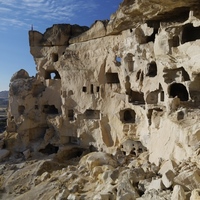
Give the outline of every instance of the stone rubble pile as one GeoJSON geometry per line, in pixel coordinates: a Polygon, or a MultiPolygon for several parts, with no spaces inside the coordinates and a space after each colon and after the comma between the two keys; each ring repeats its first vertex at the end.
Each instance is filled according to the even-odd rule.
{"type": "MultiPolygon", "coordinates": [[[[148,161],[148,151],[139,154],[139,156],[129,155],[127,156],[123,154],[124,162],[118,161],[119,151],[116,155],[112,155],[101,152],[91,152],[84,155],[87,152],[83,152],[83,156],[66,159],[62,158],[62,162],[58,162],[59,156],[55,154],[45,157],[45,159],[33,159],[35,155],[31,155],[32,159],[25,159],[24,155],[19,156],[18,158],[10,157],[9,162],[5,162],[1,164],[0,172],[1,174],[0,195],[2,199],[16,199],[20,200],[25,199],[54,199],[59,200],[63,199],[76,200],[90,199],[99,200],[156,200],[154,199],[164,200],[168,199],[175,200],[198,200],[200,197],[200,171],[195,162],[187,161],[178,164],[171,160],[162,161],[159,166],[152,164],[148,161]]],[[[40,158],[44,158],[44,155],[40,155],[40,158]]],[[[74,152],[72,147],[71,152],[74,152]]]]}

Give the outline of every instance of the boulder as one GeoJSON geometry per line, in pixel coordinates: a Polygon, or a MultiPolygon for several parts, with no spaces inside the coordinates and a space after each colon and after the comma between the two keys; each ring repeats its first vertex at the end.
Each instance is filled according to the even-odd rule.
{"type": "Polygon", "coordinates": [[[187,191],[196,189],[200,188],[200,170],[187,170],[185,171],[184,171],[177,175],[174,179],[174,183],[180,185],[185,189],[183,190],[187,190],[187,191]]]}
{"type": "Polygon", "coordinates": [[[165,189],[165,187],[162,182],[162,179],[161,178],[157,178],[159,179],[152,180],[150,184],[149,185],[148,190],[154,189],[157,190],[161,190],[165,189]]]}
{"type": "Polygon", "coordinates": [[[168,160],[164,162],[163,162],[160,167],[160,170],[157,172],[162,175],[168,171],[171,170],[174,174],[176,171],[177,164],[172,160],[168,160]]]}
{"type": "Polygon", "coordinates": [[[175,185],[173,189],[173,191],[172,195],[171,200],[185,200],[186,199],[186,195],[182,186],[178,185],[175,185]]]}
{"type": "Polygon", "coordinates": [[[137,200],[169,200],[171,199],[171,195],[170,191],[166,190],[167,191],[163,190],[165,191],[158,190],[160,191],[153,189],[146,191],[141,197],[136,199],[137,200]]]}
{"type": "Polygon", "coordinates": [[[175,173],[174,175],[173,171],[169,170],[163,174],[162,177],[162,182],[166,188],[168,188],[172,186],[174,177],[175,177],[175,173]]]}
{"type": "Polygon", "coordinates": [[[87,167],[92,170],[94,167],[98,166],[107,165],[111,165],[113,167],[117,167],[117,163],[113,158],[111,155],[101,152],[92,152],[81,158],[80,163],[82,165],[87,167]]]}
{"type": "Polygon", "coordinates": [[[200,200],[200,189],[196,189],[192,191],[191,195],[190,200],[200,200]]]}
{"type": "Polygon", "coordinates": [[[0,152],[0,161],[4,160],[5,158],[9,156],[10,152],[9,150],[5,149],[1,149],[0,152]]]}

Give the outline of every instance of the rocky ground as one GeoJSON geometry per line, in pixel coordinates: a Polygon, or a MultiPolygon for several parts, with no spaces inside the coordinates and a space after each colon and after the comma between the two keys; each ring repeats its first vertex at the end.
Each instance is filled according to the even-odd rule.
{"type": "MultiPolygon", "coordinates": [[[[5,149],[0,149],[0,158],[1,162],[0,167],[0,199],[14,199],[19,200],[30,199],[28,200],[36,199],[40,200],[51,199],[62,200],[66,199],[73,200],[87,199],[104,200],[157,200],[166,200],[170,199],[175,200],[186,200],[184,199],[196,200],[200,200],[200,152],[198,152],[189,160],[180,163],[176,163],[170,160],[166,161],[161,160],[159,166],[154,165],[148,161],[148,151],[144,152],[137,156],[131,154],[126,156],[124,152],[118,151],[115,155],[111,155],[101,152],[90,152],[87,150],[80,149],[75,145],[63,150],[59,150],[57,154],[46,155],[43,153],[33,153],[28,150],[24,152],[12,153],[5,149]]],[[[1,135],[1,144],[3,140],[5,133],[1,135]]]]}

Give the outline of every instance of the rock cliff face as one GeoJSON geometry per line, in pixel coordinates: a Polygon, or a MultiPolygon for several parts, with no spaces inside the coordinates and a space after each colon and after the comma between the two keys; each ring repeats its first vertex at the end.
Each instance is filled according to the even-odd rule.
{"type": "MultiPolygon", "coordinates": [[[[65,24],[55,25],[42,34],[34,30],[29,31],[30,49],[37,66],[37,77],[30,77],[25,70],[21,70],[12,77],[10,87],[10,98],[8,112],[7,132],[5,138],[5,145],[12,153],[24,151],[24,155],[41,153],[51,155],[56,153],[56,159],[61,160],[71,158],[69,154],[78,155],[87,150],[94,151],[99,151],[116,156],[118,164],[108,158],[113,163],[104,163],[97,169],[98,164],[91,164],[93,159],[89,156],[83,159],[83,163],[87,163],[94,176],[107,172],[111,175],[101,175],[98,180],[106,185],[105,176],[112,177],[109,184],[118,181],[117,190],[113,194],[113,199],[150,199],[151,189],[160,190],[173,187],[173,194],[167,193],[154,194],[155,199],[164,197],[175,199],[184,199],[187,195],[184,191],[193,191],[190,199],[196,199],[197,191],[200,185],[199,157],[200,139],[199,109],[200,97],[200,16],[198,10],[200,4],[198,0],[188,1],[145,1],[141,0],[133,1],[124,0],[116,13],[112,15],[110,21],[97,21],[89,28],[65,24]],[[159,172],[160,177],[153,181],[148,181],[153,175],[147,175],[149,164],[145,171],[118,170],[114,174],[114,168],[127,156],[128,158],[142,156],[141,161],[146,154],[145,159],[158,166],[169,161],[178,164],[186,160],[192,160],[193,164],[190,168],[191,178],[189,186],[184,186],[181,182],[187,181],[185,171],[181,173],[181,167],[175,170],[174,166],[168,171],[159,172]],[[140,173],[142,177],[134,177],[131,183],[126,188],[127,180],[134,174],[140,173]],[[104,170],[102,165],[111,166],[104,170]],[[196,180],[194,185],[193,180],[194,176],[196,180]],[[138,190],[134,189],[137,184],[138,190]]],[[[92,199],[111,199],[105,190],[101,195],[96,191],[95,198],[88,196],[92,199]]],[[[63,191],[69,199],[77,199],[68,191],[63,191]]],[[[102,186],[99,184],[99,191],[103,191],[102,186]]],[[[129,167],[136,166],[132,163],[129,167]]],[[[144,162],[136,161],[141,163],[145,166],[144,162]]],[[[153,172],[158,173],[157,169],[153,172]]]]}

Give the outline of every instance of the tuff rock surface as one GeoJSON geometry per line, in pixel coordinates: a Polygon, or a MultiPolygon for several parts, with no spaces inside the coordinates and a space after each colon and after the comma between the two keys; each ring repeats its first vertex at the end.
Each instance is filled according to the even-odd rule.
{"type": "Polygon", "coordinates": [[[37,68],[37,73],[35,77],[29,77],[28,72],[22,69],[12,76],[10,85],[7,130],[0,136],[0,161],[0,199],[65,199],[126,200],[185,199],[196,200],[200,198],[200,126],[199,122],[200,84],[200,19],[199,10],[200,2],[196,0],[164,1],[124,0],[109,21],[97,21],[89,28],[76,25],[62,24],[54,25],[43,34],[33,30],[29,31],[30,51],[34,58],[37,68]]]}

